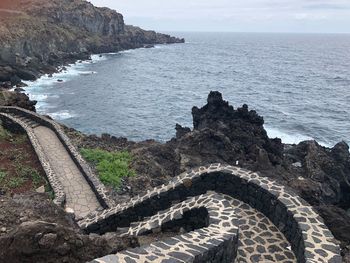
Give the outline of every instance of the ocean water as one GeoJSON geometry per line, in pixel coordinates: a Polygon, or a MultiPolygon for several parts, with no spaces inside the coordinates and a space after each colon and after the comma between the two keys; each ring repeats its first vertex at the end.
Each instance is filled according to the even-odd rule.
{"type": "Polygon", "coordinates": [[[245,103],[264,117],[266,128],[270,137],[280,137],[285,143],[296,143],[302,140],[315,139],[325,146],[332,146],[343,139],[350,144],[350,35],[292,34],[218,33],[172,33],[178,36],[186,38],[187,44],[161,45],[151,49],[140,49],[111,54],[93,55],[92,60],[74,64],[61,73],[55,74],[52,78],[45,76],[34,82],[30,82],[26,91],[32,99],[38,100],[38,112],[50,115],[59,121],[86,133],[95,134],[108,133],[138,141],[152,138],[163,142],[174,136],[176,123],[192,127],[191,107],[204,105],[209,91],[218,90],[235,108],[245,103]]]}

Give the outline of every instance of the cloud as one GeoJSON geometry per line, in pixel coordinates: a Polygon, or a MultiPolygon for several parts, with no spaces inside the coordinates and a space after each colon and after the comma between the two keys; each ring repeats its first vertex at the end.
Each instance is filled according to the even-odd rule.
{"type": "Polygon", "coordinates": [[[307,29],[314,32],[322,32],[326,30],[333,32],[350,32],[350,27],[345,25],[350,25],[350,4],[349,0],[234,0],[165,0],[150,0],[146,1],[142,0],[91,0],[92,3],[99,6],[106,6],[115,9],[123,14],[127,23],[138,25],[158,30],[203,31],[209,30],[222,31],[234,30],[241,31],[268,31],[304,32],[303,23],[308,23],[307,29]],[[328,23],[326,27],[324,23],[328,23]]]}

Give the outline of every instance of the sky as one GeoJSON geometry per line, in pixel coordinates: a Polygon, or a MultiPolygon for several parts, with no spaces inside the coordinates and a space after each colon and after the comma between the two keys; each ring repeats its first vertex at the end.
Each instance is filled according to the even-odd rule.
{"type": "Polygon", "coordinates": [[[215,32],[299,32],[304,33],[308,32],[319,33],[350,33],[350,0],[90,0],[90,2],[97,6],[105,6],[116,10],[124,15],[124,19],[127,24],[137,25],[146,29],[152,29],[160,31],[192,31],[215,32]]]}

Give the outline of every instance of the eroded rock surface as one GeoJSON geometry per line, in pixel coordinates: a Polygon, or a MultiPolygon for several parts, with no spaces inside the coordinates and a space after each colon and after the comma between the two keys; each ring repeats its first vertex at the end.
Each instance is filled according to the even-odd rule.
{"type": "Polygon", "coordinates": [[[97,257],[134,247],[138,245],[137,239],[131,238],[121,238],[112,233],[108,233],[101,236],[94,234],[86,235],[82,233],[76,225],[73,219],[60,208],[51,203],[46,194],[41,194],[33,193],[31,194],[19,195],[12,198],[0,196],[0,223],[1,227],[0,236],[0,262],[7,262],[10,258],[12,263],[33,262],[85,262],[93,259],[97,257]]]}
{"type": "Polygon", "coordinates": [[[91,53],[97,53],[114,52],[126,49],[137,48],[152,44],[181,43],[185,40],[131,26],[126,26],[122,14],[108,8],[99,8],[84,0],[16,0],[10,1],[2,0],[0,4],[0,81],[7,85],[17,85],[19,79],[26,80],[34,80],[44,73],[54,73],[57,66],[89,58],[91,53]]]}
{"type": "Polygon", "coordinates": [[[35,101],[31,101],[27,95],[23,93],[7,91],[8,90],[2,90],[0,87],[0,106],[15,106],[23,108],[28,110],[35,111],[35,106],[37,102],[35,101]]]}
{"type": "Polygon", "coordinates": [[[193,119],[193,129],[176,124],[176,137],[164,144],[151,140],[137,143],[107,135],[100,138],[96,136],[85,136],[70,130],[70,136],[79,147],[97,147],[109,150],[118,150],[127,149],[135,156],[131,167],[136,170],[138,176],[124,180],[123,185],[116,196],[121,200],[125,200],[126,196],[133,196],[153,187],[167,182],[171,178],[187,169],[215,162],[238,165],[266,176],[273,178],[282,184],[290,186],[313,206],[320,209],[327,225],[333,232],[337,239],[341,241],[344,255],[349,252],[346,247],[350,245],[348,235],[350,231],[350,220],[345,211],[350,208],[350,201],[349,197],[350,189],[350,156],[346,142],[340,142],[332,148],[326,148],[313,141],[302,142],[297,145],[287,145],[282,143],[280,139],[269,139],[263,126],[264,120],[255,111],[249,110],[247,104],[235,109],[222,99],[222,95],[217,92],[210,92],[207,104],[201,108],[194,107],[192,111],[193,119]],[[334,218],[341,218],[342,224],[334,223],[334,218]]]}

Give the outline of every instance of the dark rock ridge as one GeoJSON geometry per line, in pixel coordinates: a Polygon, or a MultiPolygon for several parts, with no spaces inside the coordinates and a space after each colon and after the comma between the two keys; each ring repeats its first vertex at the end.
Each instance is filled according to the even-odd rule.
{"type": "Polygon", "coordinates": [[[27,95],[23,93],[17,92],[13,92],[6,90],[2,90],[0,87],[0,106],[15,106],[19,107],[33,111],[36,111],[35,106],[37,102],[35,101],[31,101],[27,95]]]}
{"type": "Polygon", "coordinates": [[[158,44],[183,43],[185,39],[180,39],[167,35],[145,30],[124,24],[123,16],[115,11],[107,8],[98,8],[84,0],[20,0],[6,1],[2,0],[0,4],[0,82],[8,82],[12,85],[18,84],[18,79],[33,80],[44,73],[51,73],[55,71],[57,66],[82,59],[88,59],[91,53],[115,52],[120,50],[138,48],[147,45],[158,44]]]}
{"type": "Polygon", "coordinates": [[[16,195],[12,198],[0,196],[0,210],[1,208],[0,221],[1,228],[0,235],[0,262],[22,263],[27,262],[40,262],[44,263],[51,262],[87,262],[97,257],[115,253],[128,248],[137,246],[138,242],[136,238],[121,238],[115,233],[108,233],[104,235],[91,234],[87,235],[82,232],[70,216],[61,208],[55,205],[51,202],[46,194],[30,193],[23,195],[16,195]]]}
{"type": "Polygon", "coordinates": [[[344,142],[340,142],[331,149],[321,146],[315,141],[305,141],[295,145],[283,144],[280,139],[270,139],[263,126],[264,122],[263,118],[254,111],[249,109],[247,105],[235,109],[222,99],[222,95],[218,92],[210,92],[206,105],[201,108],[194,107],[192,111],[193,119],[193,129],[176,124],[176,137],[164,144],[151,140],[137,143],[105,134],[100,138],[96,136],[85,136],[67,129],[68,133],[79,147],[97,147],[109,150],[116,150],[127,149],[134,155],[132,166],[137,172],[138,176],[126,179],[122,188],[117,194],[117,199],[122,200],[128,195],[135,195],[153,187],[167,182],[173,177],[190,168],[217,162],[236,165],[258,172],[262,175],[273,178],[282,184],[291,187],[319,211],[324,218],[327,225],[342,243],[343,253],[347,255],[350,244],[350,218],[346,211],[350,208],[350,157],[348,145],[344,142]]]}

